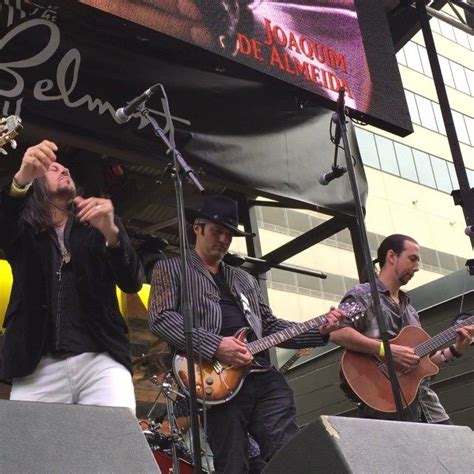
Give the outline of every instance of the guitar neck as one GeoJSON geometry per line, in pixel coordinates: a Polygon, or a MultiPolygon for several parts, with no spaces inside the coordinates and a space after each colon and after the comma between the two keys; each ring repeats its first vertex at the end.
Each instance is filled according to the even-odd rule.
{"type": "MultiPolygon", "coordinates": [[[[328,321],[325,314],[301,323],[295,324],[285,329],[247,344],[247,346],[251,354],[256,354],[272,347],[274,347],[290,339],[326,324],[328,321]]],[[[346,313],[346,317],[351,317],[364,311],[355,303],[344,303],[338,307],[346,313]]]]}
{"type": "Polygon", "coordinates": [[[284,365],[280,367],[279,372],[283,374],[285,374],[289,369],[301,356],[297,351],[294,355],[292,355],[284,365]]]}
{"type": "Polygon", "coordinates": [[[322,315],[302,323],[297,324],[280,331],[247,344],[247,346],[251,354],[255,354],[280,344],[299,335],[321,326],[327,322],[326,315],[322,315]]]}
{"type": "Polygon", "coordinates": [[[474,323],[474,316],[465,319],[435,336],[420,344],[414,348],[415,354],[421,358],[429,354],[443,346],[452,342],[456,339],[457,334],[456,329],[464,326],[469,325],[474,323]]]}

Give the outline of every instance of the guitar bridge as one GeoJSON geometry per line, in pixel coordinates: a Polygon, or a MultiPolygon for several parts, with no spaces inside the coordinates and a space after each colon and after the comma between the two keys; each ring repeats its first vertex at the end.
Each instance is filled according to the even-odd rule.
{"type": "Polygon", "coordinates": [[[216,373],[220,374],[225,369],[219,361],[214,361],[213,366],[214,369],[216,373]]]}

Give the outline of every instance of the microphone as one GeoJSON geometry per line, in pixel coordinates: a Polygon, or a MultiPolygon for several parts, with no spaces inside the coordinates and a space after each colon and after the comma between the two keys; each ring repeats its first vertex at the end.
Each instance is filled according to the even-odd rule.
{"type": "Polygon", "coordinates": [[[139,96],[131,100],[127,105],[116,110],[115,115],[116,120],[119,124],[123,124],[129,121],[133,113],[137,111],[138,107],[154,94],[155,90],[160,86],[160,84],[156,84],[152,86],[139,96]]]}
{"type": "Polygon", "coordinates": [[[332,166],[332,170],[333,171],[322,174],[319,178],[319,183],[322,185],[327,185],[332,181],[344,175],[347,171],[348,170],[344,167],[340,167],[342,166],[334,165],[336,166],[332,166]]]}
{"type": "Polygon", "coordinates": [[[470,225],[465,228],[465,234],[470,237],[474,235],[474,225],[470,225]]]}

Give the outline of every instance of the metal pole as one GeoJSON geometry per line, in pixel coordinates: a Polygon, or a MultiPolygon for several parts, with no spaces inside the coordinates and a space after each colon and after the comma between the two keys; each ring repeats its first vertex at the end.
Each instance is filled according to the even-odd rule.
{"type": "MultiPolygon", "coordinates": [[[[192,170],[187,164],[175,146],[173,135],[170,131],[170,141],[148,111],[144,106],[138,109],[149,121],[153,127],[156,135],[160,137],[173,154],[174,182],[175,188],[181,259],[180,263],[182,275],[180,297],[180,310],[183,317],[183,328],[185,339],[185,349],[187,356],[187,365],[189,381],[189,399],[194,467],[193,472],[201,474],[202,470],[200,438],[194,360],[194,350],[192,337],[194,324],[188,284],[188,253],[186,237],[186,225],[184,211],[184,201],[182,175],[187,176],[201,192],[204,189],[192,170]]],[[[166,93],[162,87],[164,99],[163,105],[166,115],[170,117],[166,93]]]]}
{"type": "Polygon", "coordinates": [[[403,408],[401,398],[400,387],[394,367],[392,354],[389,341],[389,335],[380,300],[374,272],[365,223],[364,214],[353,163],[351,150],[347,132],[344,102],[344,88],[341,88],[338,103],[343,106],[338,106],[335,116],[337,119],[337,124],[340,128],[342,141],[343,140],[346,165],[353,195],[360,241],[372,297],[375,312],[384,347],[386,362],[399,421],[403,420],[403,408]]]}

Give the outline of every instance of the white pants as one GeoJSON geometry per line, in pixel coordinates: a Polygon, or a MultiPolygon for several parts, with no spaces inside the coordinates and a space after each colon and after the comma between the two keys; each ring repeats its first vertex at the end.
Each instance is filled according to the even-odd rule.
{"type": "Polygon", "coordinates": [[[88,405],[128,407],[135,416],[136,404],[134,390],[131,374],[125,367],[113,359],[106,353],[96,353],[88,352],[61,359],[48,356],[43,356],[34,372],[27,376],[13,379],[10,400],[16,400],[49,402],[88,405]]]}

